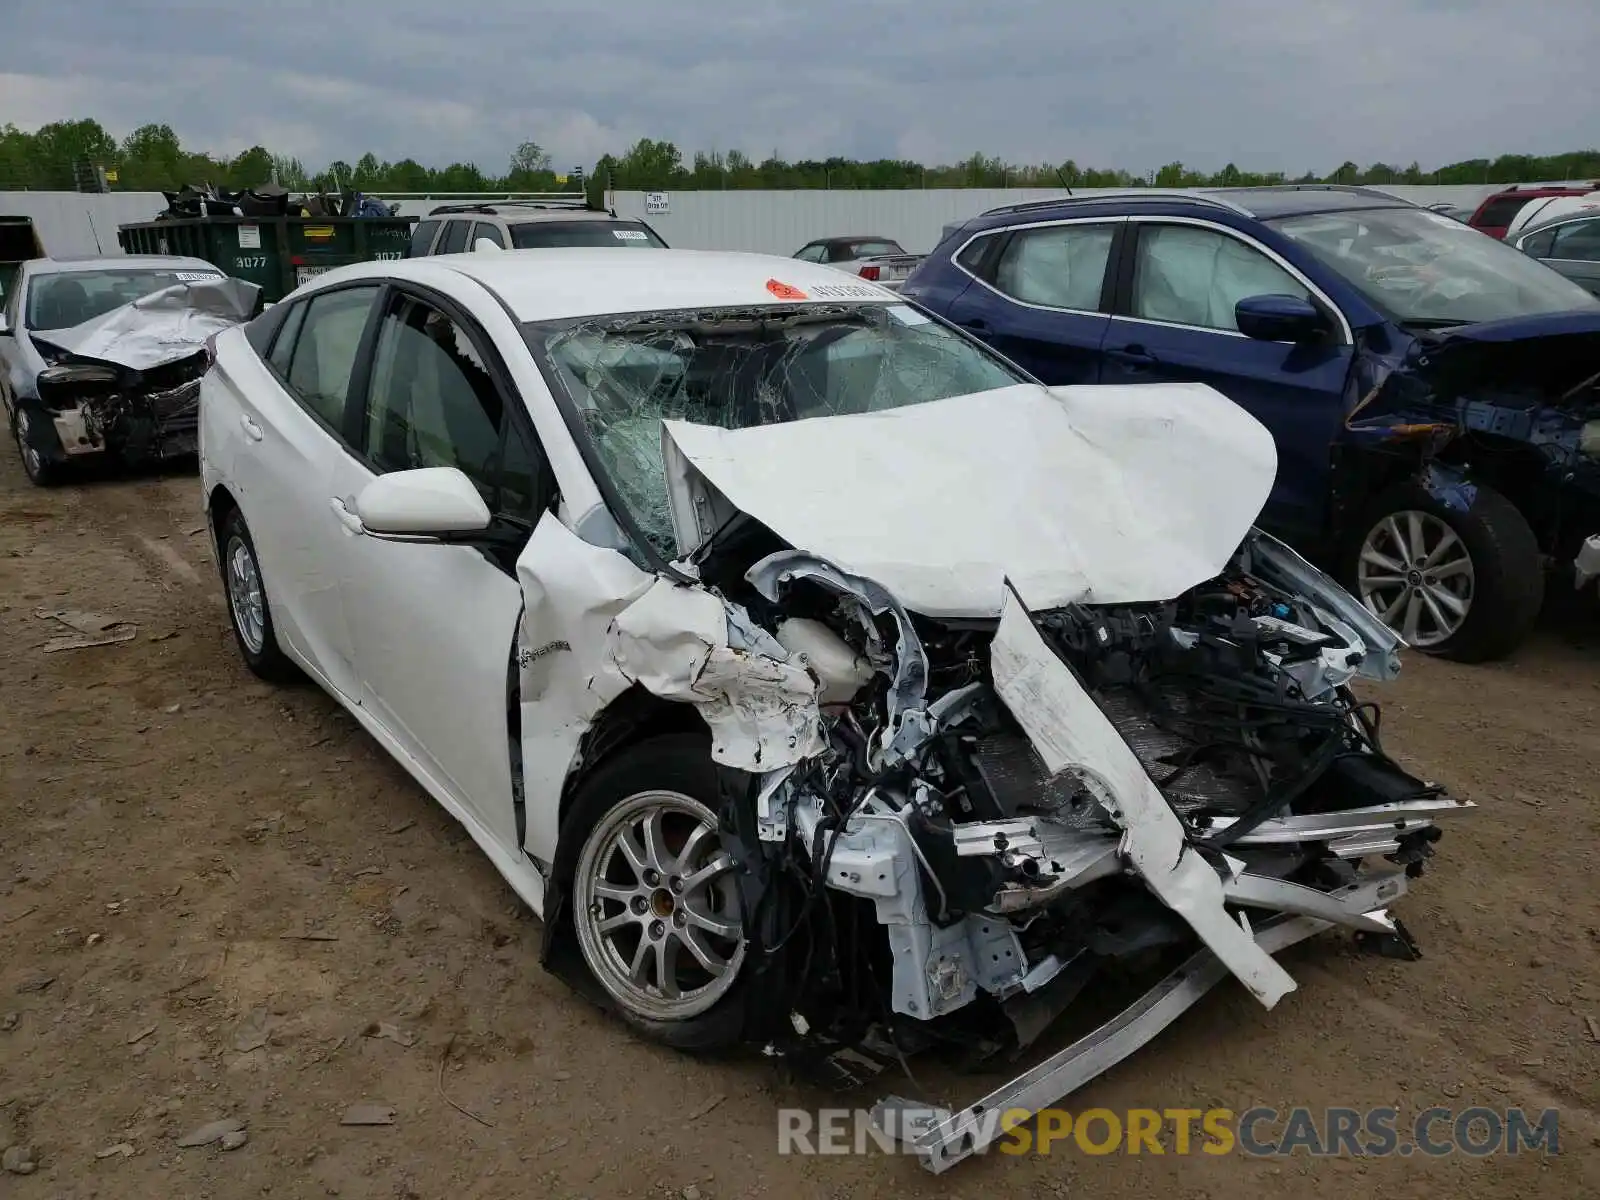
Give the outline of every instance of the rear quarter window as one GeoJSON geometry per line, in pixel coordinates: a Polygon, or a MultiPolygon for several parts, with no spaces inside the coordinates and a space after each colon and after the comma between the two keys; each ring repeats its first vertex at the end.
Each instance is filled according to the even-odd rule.
{"type": "Polygon", "coordinates": [[[438,220],[424,220],[419,222],[413,231],[407,257],[421,257],[427,255],[440,223],[438,220]]]}
{"type": "Polygon", "coordinates": [[[245,338],[259,356],[266,358],[271,347],[274,336],[287,317],[292,306],[279,304],[266,309],[258,316],[245,324],[245,338]]]}
{"type": "Polygon", "coordinates": [[[434,254],[447,254],[461,252],[466,244],[469,227],[469,221],[465,219],[454,219],[446,222],[444,231],[434,254]]]}

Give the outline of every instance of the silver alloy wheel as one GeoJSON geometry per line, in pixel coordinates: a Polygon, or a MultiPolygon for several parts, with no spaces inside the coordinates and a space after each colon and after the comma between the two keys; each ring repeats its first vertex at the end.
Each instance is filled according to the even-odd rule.
{"type": "Polygon", "coordinates": [[[15,417],[16,436],[20,452],[30,475],[35,476],[41,472],[43,465],[42,455],[29,442],[30,429],[29,415],[26,411],[18,410],[15,417]]]}
{"type": "Polygon", "coordinates": [[[261,655],[265,644],[265,603],[259,571],[250,546],[236,533],[228,539],[225,555],[228,598],[235,625],[247,649],[253,654],[261,655]]]}
{"type": "Polygon", "coordinates": [[[1404,510],[1386,516],[1369,531],[1361,549],[1357,575],[1360,597],[1368,609],[1401,635],[1407,643],[1420,649],[1440,645],[1458,632],[1470,611],[1475,589],[1475,571],[1471,555],[1459,536],[1441,519],[1424,511],[1404,510]]]}
{"type": "Polygon", "coordinates": [[[579,858],[573,888],[574,923],[582,952],[591,971],[611,996],[637,1016],[656,1021],[682,1021],[704,1013],[724,997],[736,981],[746,952],[732,859],[721,847],[715,815],[701,802],[672,790],[652,790],[632,794],[607,812],[587,838],[579,858]]]}

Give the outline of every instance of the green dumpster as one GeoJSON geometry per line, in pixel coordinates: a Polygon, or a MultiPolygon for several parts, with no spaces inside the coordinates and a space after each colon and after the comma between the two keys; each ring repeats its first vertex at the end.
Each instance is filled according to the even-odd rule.
{"type": "Polygon", "coordinates": [[[365,261],[404,258],[408,249],[414,217],[296,217],[205,216],[148,221],[119,226],[118,241],[126,253],[185,255],[204,259],[230,275],[260,285],[264,303],[277,302],[300,284],[334,267],[365,261]]]}
{"type": "Polygon", "coordinates": [[[3,307],[14,277],[22,262],[44,256],[44,250],[33,225],[32,218],[25,216],[0,215],[0,309],[3,307]]]}

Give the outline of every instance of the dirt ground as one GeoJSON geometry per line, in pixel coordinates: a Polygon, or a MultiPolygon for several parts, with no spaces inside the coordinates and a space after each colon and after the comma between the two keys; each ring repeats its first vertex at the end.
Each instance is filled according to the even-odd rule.
{"type": "Polygon", "coordinates": [[[842,1101],[787,1081],[769,1061],[700,1062],[638,1042],[538,968],[539,927],[461,831],[332,701],[309,685],[275,690],[246,673],[231,641],[190,475],[31,488],[8,445],[0,453],[0,1144],[32,1147],[37,1172],[0,1175],[0,1195],[23,1197],[549,1197],[1150,1196],[1192,1200],[1244,1197],[1590,1197],[1600,1194],[1600,1024],[1600,833],[1594,765],[1600,750],[1600,627],[1547,629],[1512,663],[1466,668],[1411,657],[1403,680],[1382,690],[1387,742],[1410,765],[1483,806],[1447,833],[1434,866],[1399,910],[1426,952],[1415,964],[1358,955],[1341,934],[1324,935],[1286,958],[1302,987],[1268,1014],[1229,982],[1138,1055],[1068,1101],[1073,1109],[1395,1106],[1408,1118],[1432,1106],[1560,1109],[1560,1154],[1260,1160],[1243,1156],[1087,1155],[1064,1142],[1050,1156],[987,1156],[937,1178],[898,1156],[793,1157],[778,1154],[777,1108],[870,1102],[884,1091],[915,1094],[903,1077],[842,1101]],[[64,629],[36,612],[83,609],[138,625],[131,642],[47,653],[64,629]],[[179,1148],[177,1138],[218,1117],[243,1121],[249,1141],[239,1149],[179,1148]],[[345,1127],[340,1116],[358,1101],[393,1107],[392,1126],[345,1127]]]}

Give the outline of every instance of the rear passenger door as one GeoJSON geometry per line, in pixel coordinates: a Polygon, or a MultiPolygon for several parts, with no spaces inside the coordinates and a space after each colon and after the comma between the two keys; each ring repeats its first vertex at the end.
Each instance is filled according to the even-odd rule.
{"type": "Polygon", "coordinates": [[[381,285],[367,283],[323,289],[290,305],[263,360],[272,382],[234,390],[240,409],[231,470],[239,502],[251,531],[277,630],[333,689],[352,697],[358,694],[348,625],[337,586],[343,534],[324,493],[325,480],[345,453],[342,440],[351,393],[358,390],[370,320],[381,285]]]}
{"type": "Polygon", "coordinates": [[[1275,436],[1279,469],[1266,516],[1274,526],[1295,537],[1321,530],[1328,496],[1331,448],[1343,421],[1345,385],[1353,359],[1350,330],[1330,301],[1293,267],[1254,240],[1217,223],[1173,218],[1133,218],[1105,350],[1101,383],[1198,382],[1212,386],[1255,416],[1275,436]],[[1233,307],[1243,298],[1272,294],[1311,299],[1328,313],[1331,330],[1323,340],[1302,344],[1251,339],[1238,331],[1233,307]]]}
{"type": "Polygon", "coordinates": [[[1102,344],[1108,328],[1109,268],[1123,217],[1054,222],[978,234],[955,255],[955,265],[974,280],[949,306],[946,316],[1049,385],[1097,383],[1102,344]]]}

